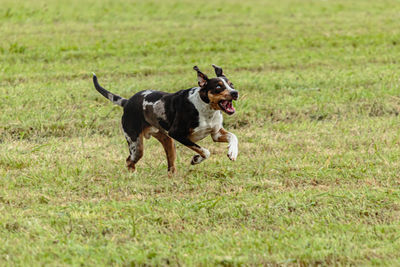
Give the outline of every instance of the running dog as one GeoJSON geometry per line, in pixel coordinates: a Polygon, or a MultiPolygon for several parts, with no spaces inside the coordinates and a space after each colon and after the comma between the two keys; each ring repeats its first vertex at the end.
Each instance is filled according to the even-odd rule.
{"type": "Polygon", "coordinates": [[[214,142],[228,142],[228,156],[230,160],[235,161],[238,154],[238,140],[236,136],[223,128],[223,120],[222,111],[229,115],[236,113],[231,101],[238,99],[239,93],[223,72],[222,68],[212,64],[217,77],[209,79],[196,65],[192,68],[197,72],[198,86],[173,93],[149,90],[140,91],[128,99],[123,98],[108,91],[99,85],[96,75],[93,73],[93,82],[97,91],[115,104],[123,107],[122,126],[129,148],[130,154],[126,160],[128,169],[134,172],[136,163],[143,157],[143,137],[149,139],[152,135],[163,145],[168,163],[168,173],[172,174],[176,172],[175,161],[176,157],[175,140],[196,152],[191,161],[192,165],[199,164],[210,156],[211,152],[195,143],[210,134],[214,142]]]}

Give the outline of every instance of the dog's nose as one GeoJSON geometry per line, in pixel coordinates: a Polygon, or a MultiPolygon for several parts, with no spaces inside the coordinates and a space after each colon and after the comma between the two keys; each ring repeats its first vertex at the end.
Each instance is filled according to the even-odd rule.
{"type": "Polygon", "coordinates": [[[232,91],[230,92],[232,93],[230,93],[232,97],[234,100],[238,99],[239,94],[238,91],[234,90],[232,91]]]}

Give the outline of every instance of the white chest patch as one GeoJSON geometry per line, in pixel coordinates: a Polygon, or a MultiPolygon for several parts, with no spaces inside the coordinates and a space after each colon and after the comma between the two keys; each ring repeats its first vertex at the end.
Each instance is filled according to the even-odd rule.
{"type": "Polygon", "coordinates": [[[191,90],[188,100],[194,105],[196,109],[199,113],[199,125],[193,131],[190,137],[191,141],[196,142],[204,138],[214,132],[218,132],[222,127],[223,117],[220,111],[214,110],[208,104],[201,100],[199,93],[200,88],[198,87],[191,90]]]}

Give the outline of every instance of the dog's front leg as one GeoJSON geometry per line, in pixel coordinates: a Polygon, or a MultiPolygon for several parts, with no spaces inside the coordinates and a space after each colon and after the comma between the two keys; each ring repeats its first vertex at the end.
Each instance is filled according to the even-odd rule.
{"type": "Polygon", "coordinates": [[[180,134],[179,133],[169,132],[169,136],[173,138],[187,147],[198,153],[199,154],[192,157],[191,163],[192,165],[199,164],[210,156],[210,152],[205,148],[201,147],[195,143],[191,141],[188,137],[180,134]]]}
{"type": "Polygon", "coordinates": [[[237,160],[238,150],[238,140],[236,136],[234,134],[227,131],[223,128],[222,127],[219,131],[212,133],[212,138],[214,142],[228,142],[228,152],[227,156],[233,161],[237,160]]]}

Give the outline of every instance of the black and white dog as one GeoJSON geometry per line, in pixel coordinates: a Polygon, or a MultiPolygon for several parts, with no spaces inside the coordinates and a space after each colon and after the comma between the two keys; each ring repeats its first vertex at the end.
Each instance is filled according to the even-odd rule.
{"type": "Polygon", "coordinates": [[[122,126],[129,148],[130,154],[126,160],[128,169],[135,171],[135,165],[141,158],[143,154],[143,137],[149,139],[152,135],[161,142],[166,153],[168,164],[168,173],[176,173],[175,163],[176,153],[174,139],[196,152],[191,161],[192,165],[200,163],[209,157],[211,153],[206,149],[194,143],[210,135],[215,142],[228,142],[228,156],[232,161],[236,160],[238,153],[238,141],[235,135],[225,130],[222,125],[223,119],[221,110],[231,116],[235,111],[231,101],[238,99],[239,94],[233,87],[233,85],[224,74],[222,68],[213,65],[217,77],[210,79],[195,66],[194,69],[197,73],[199,87],[195,87],[173,93],[149,90],[138,92],[128,100],[112,93],[100,86],[94,73],[93,78],[94,85],[97,91],[114,103],[123,107],[122,126]]]}

